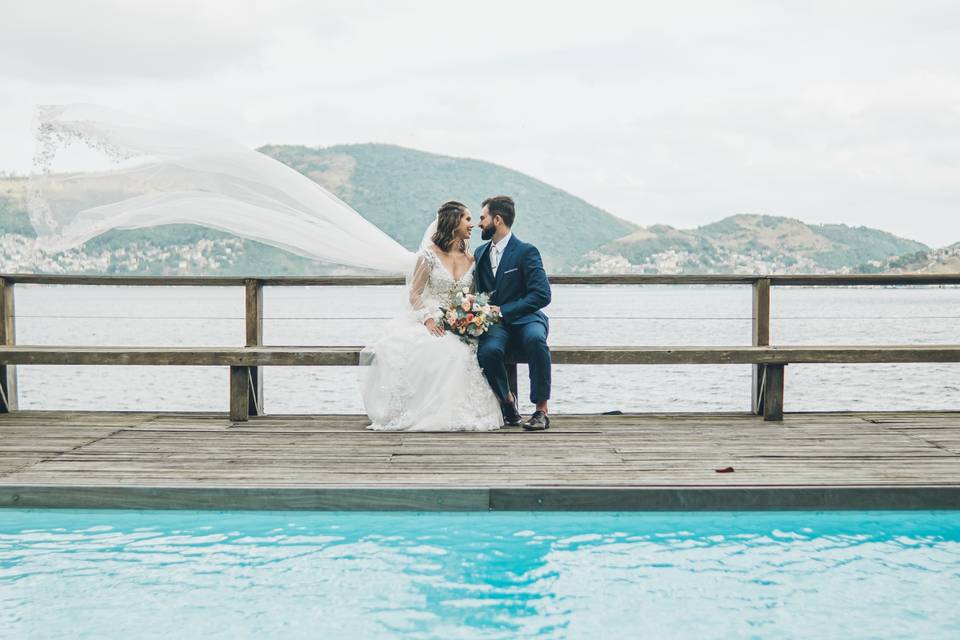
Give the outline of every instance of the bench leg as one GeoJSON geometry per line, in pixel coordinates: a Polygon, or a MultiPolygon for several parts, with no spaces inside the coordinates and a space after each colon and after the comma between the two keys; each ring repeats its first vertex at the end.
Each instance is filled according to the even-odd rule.
{"type": "Polygon", "coordinates": [[[762,410],[765,421],[783,421],[783,415],[784,383],[784,373],[785,365],[781,364],[767,364],[765,368],[763,390],[763,405],[762,410]]]}
{"type": "Polygon", "coordinates": [[[246,366],[230,366],[230,398],[229,415],[231,421],[247,421],[249,418],[249,402],[251,393],[250,384],[250,375],[246,366]]]}
{"type": "Polygon", "coordinates": [[[263,404],[262,406],[263,390],[262,367],[247,367],[250,377],[250,386],[249,384],[250,394],[248,400],[249,415],[258,416],[263,414],[263,404]]]}
{"type": "Polygon", "coordinates": [[[754,415],[763,415],[764,401],[763,392],[765,369],[766,365],[758,364],[752,365],[751,410],[754,415]]]}
{"type": "MultiPolygon", "coordinates": [[[[13,282],[0,277],[0,345],[13,346],[16,341],[16,317],[14,311],[15,302],[13,282]]],[[[17,368],[13,365],[0,365],[0,413],[6,413],[18,409],[17,388],[17,368]]]]}
{"type": "Polygon", "coordinates": [[[509,388],[514,397],[519,404],[518,391],[518,384],[517,363],[507,363],[506,366],[507,375],[509,388]]]}
{"type": "Polygon", "coordinates": [[[17,409],[16,365],[0,365],[0,413],[8,413],[17,409]]]}

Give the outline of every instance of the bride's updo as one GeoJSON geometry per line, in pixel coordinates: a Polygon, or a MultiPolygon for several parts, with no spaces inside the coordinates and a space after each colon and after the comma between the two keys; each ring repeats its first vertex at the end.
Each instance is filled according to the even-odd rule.
{"type": "Polygon", "coordinates": [[[449,252],[459,240],[459,250],[466,251],[466,239],[457,239],[455,233],[462,217],[467,211],[466,205],[457,201],[447,201],[440,206],[437,213],[437,228],[431,239],[443,252],[449,252]]]}

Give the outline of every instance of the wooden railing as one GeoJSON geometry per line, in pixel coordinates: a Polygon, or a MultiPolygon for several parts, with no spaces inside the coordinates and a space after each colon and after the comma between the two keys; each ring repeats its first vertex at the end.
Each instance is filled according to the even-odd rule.
{"type": "MultiPolygon", "coordinates": [[[[263,345],[264,288],[268,286],[378,286],[403,284],[401,277],[314,276],[253,278],[223,277],[81,276],[25,274],[0,275],[0,413],[17,409],[16,368],[17,364],[128,365],[217,365],[230,367],[230,416],[237,421],[263,412],[263,366],[341,366],[358,364],[360,347],[280,347],[263,345]],[[194,286],[245,287],[245,346],[232,348],[202,347],[197,348],[40,346],[17,345],[15,339],[15,284],[142,286],[194,286]]],[[[880,286],[960,285],[960,274],[922,275],[624,275],[550,276],[552,285],[750,285],[753,292],[751,345],[726,347],[615,346],[599,347],[552,347],[555,364],[752,364],[753,370],[751,410],[769,420],[782,420],[783,408],[784,367],[790,363],[960,362],[960,345],[810,346],[775,347],[770,345],[771,286],[806,286],[827,287],[880,286]]]]}

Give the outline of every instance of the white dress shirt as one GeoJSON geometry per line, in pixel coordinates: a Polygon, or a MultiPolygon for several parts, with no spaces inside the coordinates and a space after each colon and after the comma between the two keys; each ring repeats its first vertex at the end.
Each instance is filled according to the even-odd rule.
{"type": "Polygon", "coordinates": [[[512,237],[512,232],[507,232],[509,233],[497,242],[491,243],[491,254],[490,258],[493,275],[496,276],[500,261],[507,246],[512,237]]]}

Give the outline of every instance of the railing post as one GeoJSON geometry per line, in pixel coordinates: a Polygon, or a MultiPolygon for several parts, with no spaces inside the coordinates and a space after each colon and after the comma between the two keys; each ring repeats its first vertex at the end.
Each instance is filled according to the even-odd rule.
{"type": "MultiPolygon", "coordinates": [[[[15,335],[14,283],[6,278],[0,278],[0,345],[12,345],[16,344],[15,335]]],[[[16,367],[12,365],[0,366],[0,413],[5,413],[16,410],[18,405],[16,377],[16,367]]]]}
{"type": "MultiPolygon", "coordinates": [[[[770,278],[758,278],[753,285],[752,326],[752,346],[768,346],[770,342],[770,278]]],[[[766,365],[753,364],[751,404],[752,412],[756,415],[765,414],[764,408],[765,396],[764,392],[765,378],[767,370],[766,365]]]]}
{"type": "MultiPolygon", "coordinates": [[[[245,279],[245,346],[261,346],[263,334],[263,286],[261,281],[254,279],[245,279]]],[[[248,404],[250,415],[263,415],[263,390],[262,367],[249,367],[249,379],[248,383],[249,391],[248,404]]]]}

